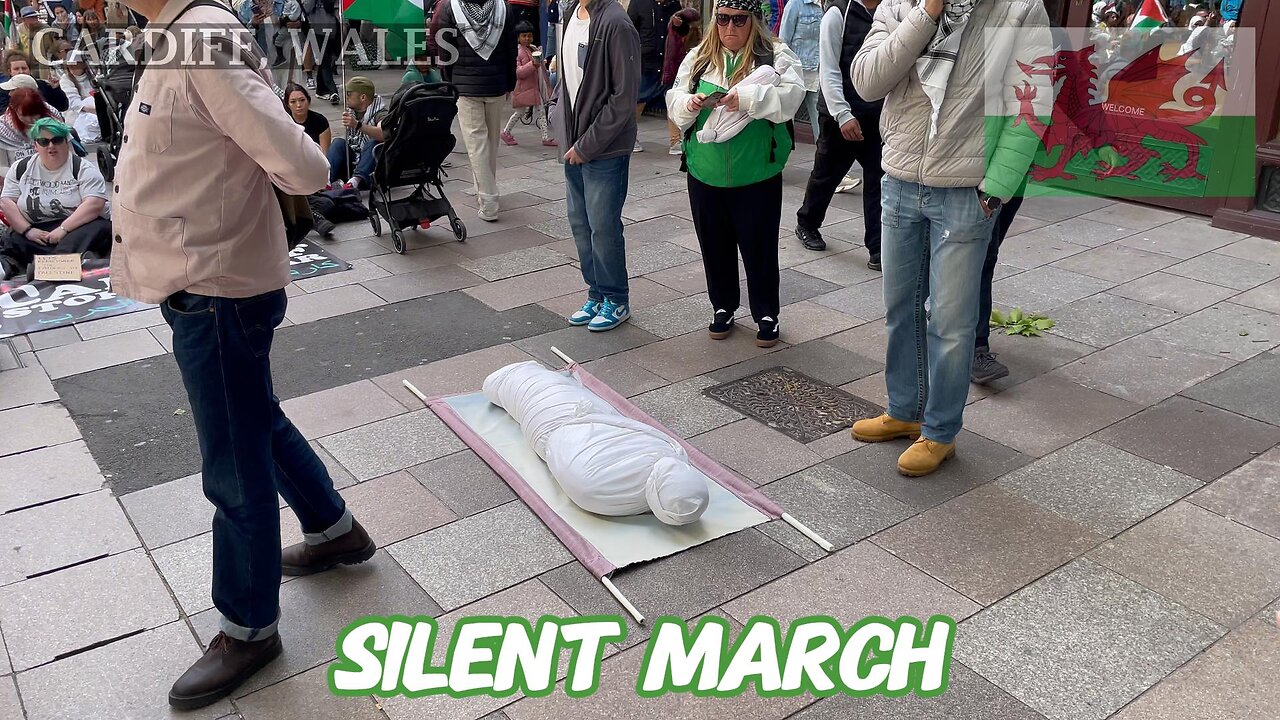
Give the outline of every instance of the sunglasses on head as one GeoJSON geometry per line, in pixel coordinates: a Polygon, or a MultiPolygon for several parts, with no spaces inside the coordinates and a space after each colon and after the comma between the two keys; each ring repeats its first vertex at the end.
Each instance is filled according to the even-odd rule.
{"type": "Polygon", "coordinates": [[[750,14],[728,15],[729,14],[718,13],[715,18],[717,25],[722,27],[726,27],[731,23],[736,27],[740,28],[745,27],[751,16],[750,14]]]}
{"type": "Polygon", "coordinates": [[[50,145],[61,145],[67,143],[67,138],[56,136],[51,138],[47,137],[36,138],[35,142],[41,147],[47,147],[50,145]]]}

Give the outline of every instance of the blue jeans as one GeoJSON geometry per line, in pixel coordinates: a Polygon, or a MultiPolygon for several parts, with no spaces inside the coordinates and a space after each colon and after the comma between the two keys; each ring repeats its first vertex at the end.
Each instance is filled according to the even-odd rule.
{"type": "Polygon", "coordinates": [[[969,387],[983,267],[995,220],[985,216],[975,188],[933,188],[884,176],[882,184],[882,261],[887,333],[886,383],[889,400],[888,414],[898,420],[923,423],[922,436],[940,443],[952,443],[960,430],[969,387]],[[931,319],[926,323],[924,300],[930,299],[931,319]]]}
{"type": "Polygon", "coordinates": [[[617,304],[625,304],[630,300],[623,233],[622,210],[627,193],[630,152],[624,155],[577,165],[565,163],[568,218],[575,240],[583,277],[589,289],[589,298],[598,301],[606,298],[617,304]]]}
{"type": "Polygon", "coordinates": [[[357,154],[353,151],[348,153],[346,138],[334,138],[331,143],[328,155],[330,167],[330,183],[347,179],[352,176],[359,177],[366,188],[374,171],[376,160],[375,150],[381,143],[371,142],[367,143],[363,150],[357,154]]]}
{"type": "Polygon", "coordinates": [[[222,615],[221,629],[234,639],[257,640],[274,634],[278,620],[281,571],[280,521],[277,492],[297,514],[306,542],[314,544],[341,536],[351,529],[352,519],[325,466],[283,412],[273,391],[269,357],[274,331],[285,315],[286,293],[280,290],[240,300],[177,292],[160,305],[163,317],[173,330],[173,351],[187,392],[202,454],[203,492],[216,509],[213,520],[213,602],[222,615]]]}
{"type": "Polygon", "coordinates": [[[818,105],[820,96],[820,92],[815,91],[806,93],[804,101],[810,122],[813,138],[816,145],[820,132],[818,105]]]}

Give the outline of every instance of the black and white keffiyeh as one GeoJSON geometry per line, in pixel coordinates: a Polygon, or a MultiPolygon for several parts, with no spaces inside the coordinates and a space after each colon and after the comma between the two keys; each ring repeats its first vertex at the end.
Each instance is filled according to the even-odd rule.
{"type": "MultiPolygon", "coordinates": [[[[929,99],[932,107],[930,127],[931,134],[936,132],[939,115],[949,79],[957,59],[964,30],[975,7],[981,0],[946,0],[936,33],[916,63],[916,68],[926,95],[929,99]]],[[[917,4],[923,4],[924,0],[917,0],[917,4]]]]}
{"type": "Polygon", "coordinates": [[[451,7],[455,22],[469,45],[483,60],[488,60],[501,39],[506,19],[506,3],[502,0],[451,0],[451,7]]]}

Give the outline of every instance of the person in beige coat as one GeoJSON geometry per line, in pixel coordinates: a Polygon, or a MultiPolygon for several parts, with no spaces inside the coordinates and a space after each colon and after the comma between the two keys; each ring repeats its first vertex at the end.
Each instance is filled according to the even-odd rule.
{"type": "Polygon", "coordinates": [[[183,61],[152,65],[144,69],[125,119],[113,201],[112,288],[118,295],[157,305],[173,331],[173,350],[189,399],[201,451],[203,492],[214,505],[212,598],[221,615],[220,630],[204,655],[173,684],[168,700],[175,709],[193,709],[214,703],[280,654],[282,646],[277,630],[281,574],[302,575],[371,559],[376,548],[333,487],[327,468],[283,412],[272,388],[270,354],[274,331],[284,318],[290,276],[285,228],[273,185],[292,195],[308,195],[325,186],[329,167],[323,152],[285,112],[266,73],[247,64],[258,60],[251,38],[227,8],[214,0],[128,0],[149,22],[146,38],[153,48],[166,41],[183,61]],[[305,541],[281,551],[278,492],[298,516],[305,541]],[[216,70],[191,62],[192,58],[220,63],[216,70]],[[185,31],[166,31],[180,21],[185,31]],[[206,33],[184,32],[195,24],[206,33]]]}
{"type": "Polygon", "coordinates": [[[882,198],[882,258],[887,331],[886,382],[889,400],[886,414],[854,423],[853,437],[864,442],[917,438],[896,463],[900,473],[910,476],[928,475],[954,453],[969,387],[983,265],[999,208],[1014,195],[1026,174],[1040,140],[1026,123],[986,123],[1019,114],[1022,97],[1031,92],[1045,106],[1036,113],[1044,118],[1052,92],[1043,76],[1029,78],[1019,67],[1051,52],[1047,15],[1041,0],[886,0],[877,8],[871,29],[851,66],[853,86],[865,100],[885,99],[880,128],[884,139],[882,198]],[[930,303],[931,317],[926,320],[925,299],[930,303]]]}

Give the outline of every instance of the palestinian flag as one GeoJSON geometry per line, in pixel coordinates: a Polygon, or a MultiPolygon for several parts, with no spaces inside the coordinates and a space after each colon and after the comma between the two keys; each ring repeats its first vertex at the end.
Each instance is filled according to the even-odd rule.
{"type": "Polygon", "coordinates": [[[1145,30],[1153,30],[1168,24],[1170,20],[1160,0],[1144,0],[1143,5],[1136,15],[1130,29],[1145,30]]]}
{"type": "Polygon", "coordinates": [[[414,41],[417,52],[421,53],[425,45],[425,34],[426,26],[424,6],[424,0],[342,0],[342,15],[343,19],[366,21],[378,27],[387,29],[385,53],[390,57],[402,58],[411,56],[409,45],[410,38],[414,41]]]}

